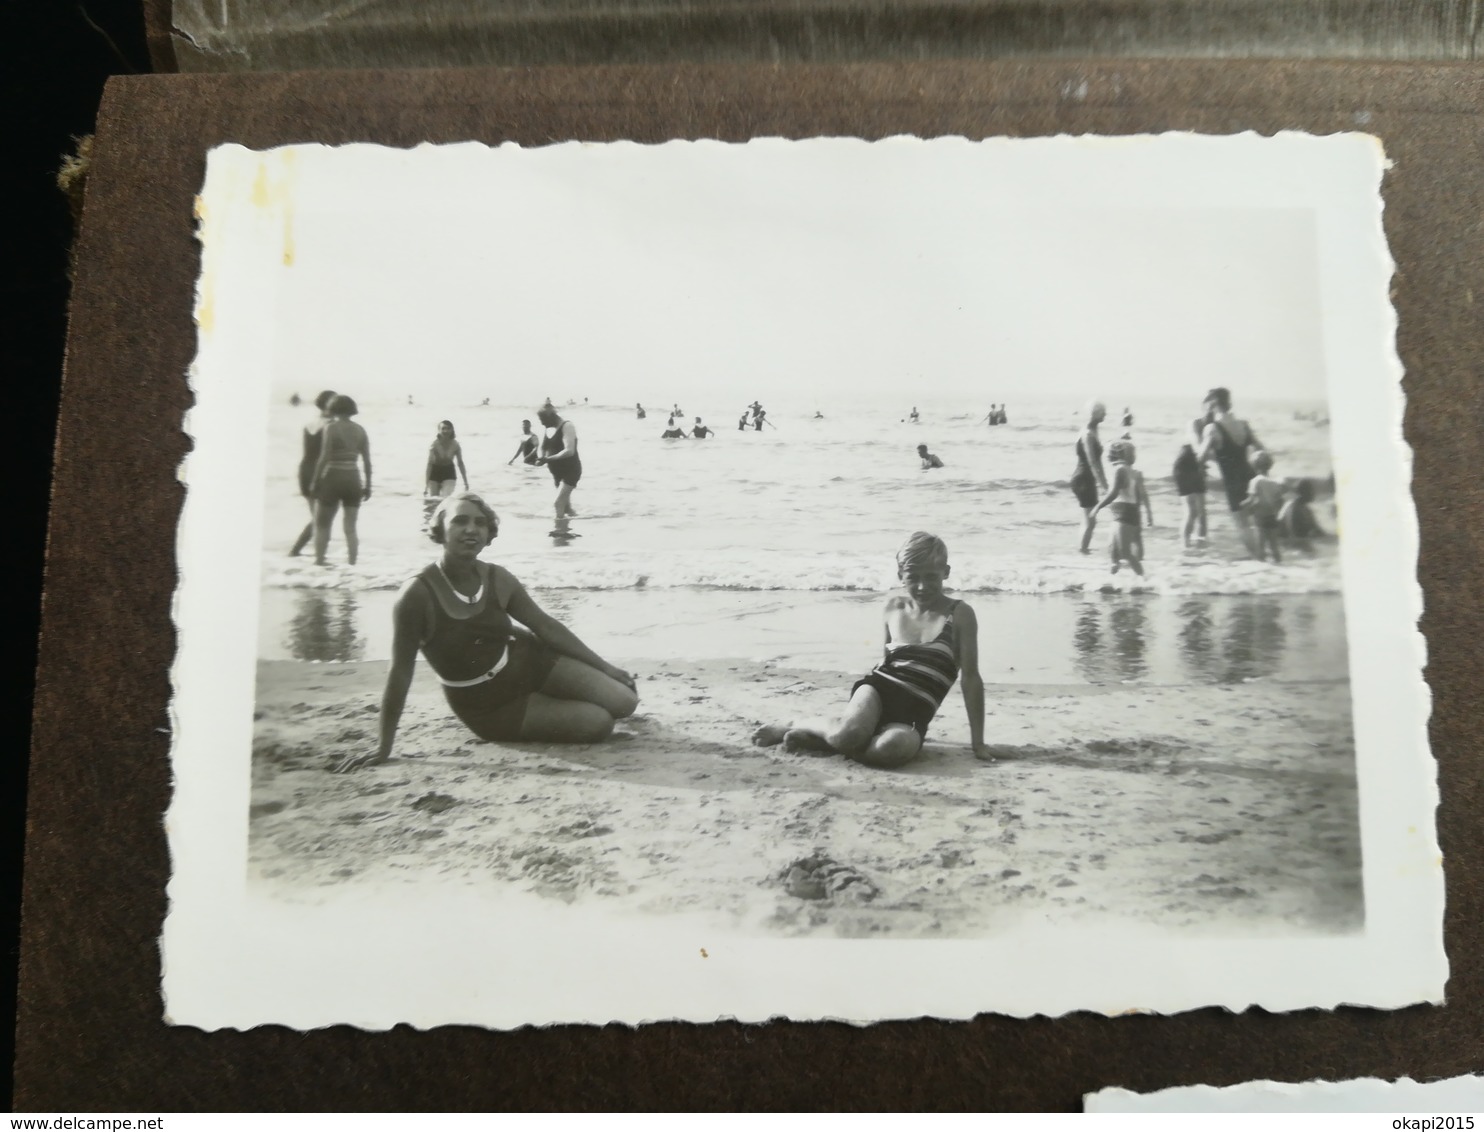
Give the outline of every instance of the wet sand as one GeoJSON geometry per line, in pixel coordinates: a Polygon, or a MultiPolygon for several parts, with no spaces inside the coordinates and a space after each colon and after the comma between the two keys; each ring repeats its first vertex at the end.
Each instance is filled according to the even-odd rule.
{"type": "Polygon", "coordinates": [[[961,695],[951,692],[919,762],[894,773],[749,744],[755,724],[826,716],[839,708],[853,675],[749,660],[659,662],[641,667],[641,709],[604,744],[577,747],[481,743],[453,719],[427,666],[418,666],[393,762],[340,777],[325,769],[338,754],[372,745],[385,662],[329,663],[259,662],[249,866],[254,888],[287,900],[311,902],[348,885],[372,889],[438,879],[627,911],[700,913],[732,931],[763,935],[980,937],[1026,922],[1090,926],[1113,922],[1163,931],[1229,935],[1333,933],[1359,930],[1364,919],[1348,682],[1151,685],[988,684],[986,734],[998,761],[980,764],[969,752],[961,695]]]}

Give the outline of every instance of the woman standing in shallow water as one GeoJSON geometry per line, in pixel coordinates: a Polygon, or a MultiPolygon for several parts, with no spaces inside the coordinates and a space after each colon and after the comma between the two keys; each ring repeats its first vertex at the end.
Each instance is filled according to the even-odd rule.
{"type": "Polygon", "coordinates": [[[404,586],[394,608],[392,658],[380,709],[379,742],[375,750],[343,757],[334,767],[337,773],[384,762],[392,757],[393,744],[420,651],[439,678],[451,711],[476,735],[490,741],[597,742],[611,734],[615,720],[632,714],[638,702],[634,677],[604,661],[567,628],[540,608],[508,569],[478,559],[498,533],[498,517],[479,495],[467,492],[444,499],[433,514],[428,537],[443,548],[443,555],[404,586]]]}
{"type": "Polygon", "coordinates": [[[1225,387],[1219,387],[1208,391],[1203,404],[1208,420],[1196,457],[1202,464],[1214,460],[1221,472],[1223,485],[1238,534],[1249,554],[1256,559],[1261,557],[1248,514],[1243,506],[1254,471],[1249,461],[1248,453],[1261,447],[1249,424],[1231,411],[1231,394],[1225,387]]]}
{"type": "Polygon", "coordinates": [[[351,397],[341,394],[331,398],[326,410],[329,419],[323,428],[320,452],[312,479],[315,503],[314,522],[315,564],[325,565],[331,527],[338,511],[343,510],[343,525],[349,565],[357,562],[359,545],[357,523],[360,504],[370,498],[372,471],[366,430],[349,418],[358,414],[358,407],[351,397]],[[364,462],[365,476],[363,483],[359,463],[364,462]]]}
{"type": "Polygon", "coordinates": [[[1096,522],[1096,508],[1101,497],[1107,490],[1107,482],[1102,460],[1103,447],[1098,434],[1098,426],[1106,418],[1107,410],[1101,400],[1089,403],[1087,422],[1075,445],[1077,463],[1070,480],[1070,485],[1084,516],[1080,546],[1081,553],[1088,553],[1096,522]]]}
{"type": "Polygon", "coordinates": [[[446,497],[453,494],[458,485],[457,476],[463,476],[464,490],[468,492],[468,481],[461,448],[452,422],[448,420],[439,421],[437,433],[430,447],[425,473],[426,488],[425,494],[430,497],[446,497]]]}

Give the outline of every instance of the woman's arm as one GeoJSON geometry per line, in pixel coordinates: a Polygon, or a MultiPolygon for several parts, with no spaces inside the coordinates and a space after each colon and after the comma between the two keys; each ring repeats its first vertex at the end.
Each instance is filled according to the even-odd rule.
{"type": "Polygon", "coordinates": [[[469,489],[467,473],[463,459],[461,445],[455,441],[454,452],[454,459],[459,472],[462,477],[466,493],[469,489]]]}
{"type": "Polygon", "coordinates": [[[369,437],[364,428],[358,426],[360,445],[360,453],[364,463],[365,475],[365,480],[362,497],[368,501],[372,493],[372,463],[369,448],[369,437]]]}
{"type": "Polygon", "coordinates": [[[1106,473],[1104,468],[1099,444],[1095,442],[1092,429],[1088,428],[1084,434],[1083,439],[1084,451],[1091,469],[1101,490],[1107,490],[1108,484],[1106,473]]]}
{"type": "Polygon", "coordinates": [[[1213,458],[1215,451],[1219,446],[1218,429],[1215,421],[1206,425],[1199,447],[1196,452],[1196,459],[1203,464],[1213,458]]]}
{"type": "Polygon", "coordinates": [[[511,617],[525,625],[542,641],[560,653],[590,666],[631,688],[635,688],[635,680],[629,673],[608,663],[586,645],[567,627],[541,609],[529,595],[519,581],[501,567],[495,567],[497,592],[503,588],[508,589],[507,597],[501,603],[511,617]]]}
{"type": "Polygon", "coordinates": [[[341,773],[362,767],[386,762],[391,758],[394,740],[415,668],[418,648],[423,638],[427,617],[424,595],[413,593],[414,582],[405,587],[394,608],[394,632],[392,646],[392,659],[383,693],[379,715],[379,743],[373,751],[346,755],[334,765],[333,772],[341,773]]]}
{"type": "Polygon", "coordinates": [[[1115,501],[1123,485],[1126,466],[1120,464],[1111,485],[1103,484],[1106,489],[1106,496],[1094,507],[1094,515],[1115,501]]]}
{"type": "Polygon", "coordinates": [[[969,605],[960,601],[954,612],[957,640],[961,687],[968,719],[972,750],[976,757],[985,760],[993,759],[984,746],[984,688],[978,665],[978,631],[977,616],[969,605]]]}
{"type": "Polygon", "coordinates": [[[1144,477],[1141,475],[1138,480],[1138,502],[1142,503],[1147,519],[1147,525],[1153,528],[1152,508],[1144,477]]]}

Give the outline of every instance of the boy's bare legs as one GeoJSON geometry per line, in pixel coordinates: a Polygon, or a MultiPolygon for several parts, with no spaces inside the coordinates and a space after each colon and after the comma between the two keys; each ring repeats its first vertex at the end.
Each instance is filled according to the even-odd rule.
{"type": "Polygon", "coordinates": [[[1271,552],[1272,560],[1276,565],[1281,562],[1276,529],[1271,527],[1259,530],[1260,548],[1271,552]]]}
{"type": "Polygon", "coordinates": [[[1142,566],[1142,538],[1140,528],[1132,524],[1121,524],[1119,534],[1124,544],[1124,552],[1123,557],[1129,562],[1130,566],[1137,575],[1142,577],[1144,573],[1142,566]]]}
{"type": "Polygon", "coordinates": [[[1250,517],[1245,511],[1236,510],[1232,512],[1233,519],[1237,527],[1238,534],[1245,548],[1251,557],[1261,560],[1263,556],[1260,533],[1254,530],[1250,517]]]}
{"type": "Polygon", "coordinates": [[[867,684],[855,691],[841,719],[832,727],[766,725],[758,729],[751,738],[754,745],[771,746],[782,743],[789,752],[841,753],[853,757],[865,751],[876,732],[882,710],[879,693],[867,684]]]}
{"type": "Polygon", "coordinates": [[[1199,506],[1200,496],[1193,494],[1189,494],[1182,497],[1186,512],[1185,520],[1183,528],[1183,542],[1186,547],[1190,547],[1200,518],[1200,511],[1199,506]]]}
{"type": "Polygon", "coordinates": [[[854,760],[877,769],[894,769],[912,761],[921,752],[922,738],[909,724],[893,723],[885,726],[871,738],[863,751],[847,755],[854,760]]]}

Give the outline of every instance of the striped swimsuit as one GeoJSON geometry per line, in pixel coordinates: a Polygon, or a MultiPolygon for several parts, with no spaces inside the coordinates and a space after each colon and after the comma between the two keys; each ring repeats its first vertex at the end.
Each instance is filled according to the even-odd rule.
{"type": "Polygon", "coordinates": [[[922,735],[958,676],[957,645],[953,613],[955,602],[938,636],[928,643],[888,645],[884,660],[854,686],[871,685],[881,694],[884,708],[881,723],[908,723],[922,735]]]}

